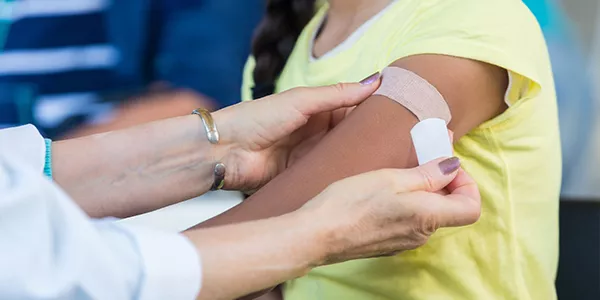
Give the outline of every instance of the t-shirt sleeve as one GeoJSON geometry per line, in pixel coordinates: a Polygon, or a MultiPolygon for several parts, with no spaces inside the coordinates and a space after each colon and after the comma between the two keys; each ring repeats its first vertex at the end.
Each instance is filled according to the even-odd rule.
{"type": "Polygon", "coordinates": [[[524,100],[534,98],[539,92],[545,79],[545,68],[550,69],[549,58],[541,30],[535,18],[521,1],[509,0],[492,0],[488,1],[472,0],[430,0],[421,2],[422,7],[416,12],[413,25],[408,29],[403,28],[389,38],[390,55],[388,59],[390,63],[403,57],[421,54],[440,54],[477,60],[498,66],[508,71],[510,81],[506,96],[507,105],[512,105],[524,100]]]}

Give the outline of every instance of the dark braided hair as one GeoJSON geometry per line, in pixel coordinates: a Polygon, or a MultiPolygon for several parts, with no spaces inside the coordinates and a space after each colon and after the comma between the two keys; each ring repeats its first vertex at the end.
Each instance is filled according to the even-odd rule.
{"type": "Polygon", "coordinates": [[[314,15],[316,0],[267,0],[266,9],[266,13],[257,30],[252,47],[252,53],[256,61],[256,65],[253,72],[253,77],[255,85],[252,90],[252,95],[254,99],[261,98],[274,93],[275,89],[275,83],[283,69],[293,49],[297,39],[304,28],[314,15]]]}

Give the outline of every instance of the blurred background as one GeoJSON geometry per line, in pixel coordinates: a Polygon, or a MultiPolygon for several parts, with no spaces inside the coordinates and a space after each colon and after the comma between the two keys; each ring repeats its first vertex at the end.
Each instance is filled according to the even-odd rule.
{"type": "Polygon", "coordinates": [[[600,299],[600,120],[598,112],[600,105],[600,6],[599,0],[524,0],[536,16],[545,35],[553,66],[559,109],[563,155],[563,180],[560,219],[560,257],[557,284],[559,299],[600,299]]]}
{"type": "MultiPolygon", "coordinates": [[[[149,121],[186,114],[199,106],[216,109],[239,102],[243,64],[248,56],[253,31],[262,16],[264,0],[0,0],[0,94],[0,128],[28,123],[36,124],[48,138],[62,139],[122,128],[149,121]]],[[[600,299],[600,116],[600,0],[524,0],[538,20],[546,38],[553,65],[558,98],[564,159],[561,207],[561,257],[557,285],[560,299],[600,299]]],[[[172,230],[182,230],[240,203],[242,197],[238,192],[212,194],[124,221],[172,230]]]]}

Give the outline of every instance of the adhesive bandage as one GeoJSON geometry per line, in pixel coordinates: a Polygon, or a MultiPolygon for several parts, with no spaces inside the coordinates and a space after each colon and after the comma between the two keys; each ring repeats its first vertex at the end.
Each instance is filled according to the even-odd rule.
{"type": "Polygon", "coordinates": [[[397,102],[413,113],[419,121],[411,130],[411,135],[417,156],[419,165],[421,165],[441,157],[449,157],[453,156],[452,145],[449,135],[447,125],[451,119],[450,109],[443,97],[434,86],[416,74],[407,70],[396,67],[388,67],[382,71],[382,81],[381,85],[374,95],[381,95],[397,102]]]}

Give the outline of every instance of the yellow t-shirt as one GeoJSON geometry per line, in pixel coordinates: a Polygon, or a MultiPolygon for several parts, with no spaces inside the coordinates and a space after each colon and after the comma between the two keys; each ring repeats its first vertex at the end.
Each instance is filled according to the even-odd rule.
{"type": "MultiPolygon", "coordinates": [[[[479,222],[469,227],[438,230],[424,247],[392,257],[353,261],[315,269],[306,276],[286,283],[285,298],[295,300],[459,299],[525,299],[547,300],[556,298],[554,286],[558,256],[558,206],[561,166],[559,135],[553,80],[547,50],[540,29],[531,13],[520,0],[398,0],[374,22],[352,46],[326,58],[309,61],[311,39],[328,7],[324,6],[303,31],[277,83],[277,92],[300,86],[316,86],[341,82],[357,81],[403,57],[418,54],[443,54],[483,61],[507,69],[511,79],[505,99],[510,106],[506,112],[471,131],[454,145],[456,155],[461,158],[464,169],[474,177],[479,185],[483,201],[482,215],[479,222]]],[[[251,73],[254,63],[251,58],[247,65],[243,91],[244,97],[249,100],[252,84],[251,73]]]]}

